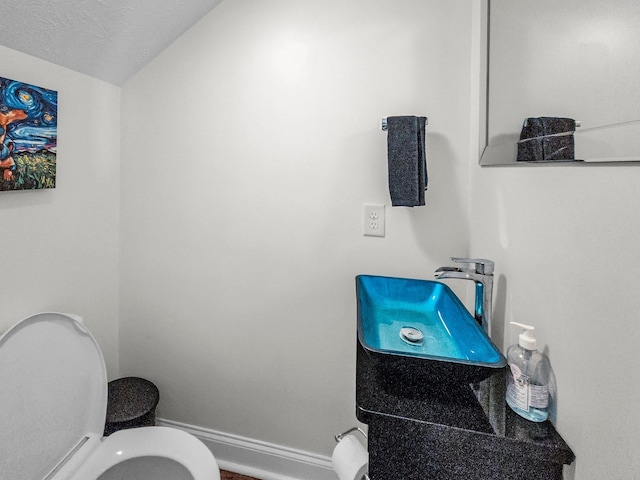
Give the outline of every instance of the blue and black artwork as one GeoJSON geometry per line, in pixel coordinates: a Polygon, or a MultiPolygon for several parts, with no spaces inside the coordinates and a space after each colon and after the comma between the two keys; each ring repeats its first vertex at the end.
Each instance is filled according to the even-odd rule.
{"type": "Polygon", "coordinates": [[[56,91],[1,77],[0,78],[0,190],[13,190],[54,188],[56,178],[57,134],[57,117],[58,95],[56,91]]]}

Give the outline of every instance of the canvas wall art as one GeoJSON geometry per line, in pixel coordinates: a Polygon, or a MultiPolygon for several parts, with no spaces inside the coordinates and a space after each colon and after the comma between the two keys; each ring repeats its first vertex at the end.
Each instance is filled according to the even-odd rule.
{"type": "Polygon", "coordinates": [[[0,191],[55,188],[56,181],[57,129],[57,113],[58,95],[56,91],[5,78],[0,77],[0,191]]]}

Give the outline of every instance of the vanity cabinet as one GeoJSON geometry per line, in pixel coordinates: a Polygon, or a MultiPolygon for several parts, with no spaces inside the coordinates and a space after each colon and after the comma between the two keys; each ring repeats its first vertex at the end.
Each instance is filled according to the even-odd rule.
{"type": "Polygon", "coordinates": [[[563,465],[573,463],[574,454],[549,421],[534,423],[519,417],[504,402],[506,368],[479,384],[465,385],[393,384],[393,379],[379,379],[367,355],[358,342],[357,349],[356,397],[356,418],[368,425],[369,473],[371,480],[433,480],[466,479],[491,480],[509,479],[528,480],[562,480],[563,465]]]}

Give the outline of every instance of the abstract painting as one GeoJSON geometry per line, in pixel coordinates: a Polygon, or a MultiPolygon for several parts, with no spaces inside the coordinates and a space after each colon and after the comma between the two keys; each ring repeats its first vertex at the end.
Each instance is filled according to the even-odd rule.
{"type": "Polygon", "coordinates": [[[57,111],[58,95],[56,91],[5,78],[0,77],[0,191],[55,188],[56,178],[57,128],[57,111]]]}

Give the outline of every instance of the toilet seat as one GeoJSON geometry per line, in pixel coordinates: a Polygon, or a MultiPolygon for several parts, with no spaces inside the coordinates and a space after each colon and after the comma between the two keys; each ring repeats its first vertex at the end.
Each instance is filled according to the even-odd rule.
{"type": "MultiPolygon", "coordinates": [[[[195,479],[205,478],[212,480],[216,480],[220,478],[217,464],[211,453],[203,443],[190,434],[174,428],[153,426],[118,431],[103,439],[97,447],[89,454],[89,458],[71,474],[67,474],[65,469],[60,471],[60,479],[55,476],[55,480],[96,480],[111,468],[122,462],[142,457],[160,457],[174,461],[182,465],[191,475],[195,479]]],[[[74,466],[70,465],[67,470],[75,470],[74,466]]]]}
{"type": "Polygon", "coordinates": [[[0,336],[0,433],[0,444],[2,451],[1,478],[27,478],[53,480],[70,479],[92,480],[111,467],[128,459],[146,456],[172,459],[186,468],[195,479],[219,480],[219,471],[214,457],[202,442],[185,432],[165,427],[147,427],[121,431],[102,439],[106,416],[107,400],[107,377],[103,356],[95,339],[77,316],[57,313],[42,313],[24,319],[0,336]]]}

